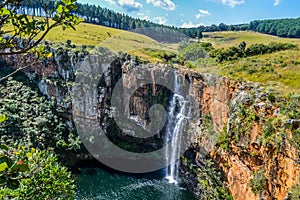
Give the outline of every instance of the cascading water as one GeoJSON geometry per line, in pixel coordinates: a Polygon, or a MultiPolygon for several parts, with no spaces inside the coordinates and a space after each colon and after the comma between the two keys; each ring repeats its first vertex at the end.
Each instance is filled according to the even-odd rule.
{"type": "Polygon", "coordinates": [[[186,118],[185,116],[186,112],[187,102],[184,97],[180,95],[180,89],[178,81],[178,77],[176,71],[174,71],[174,93],[170,101],[167,120],[166,129],[166,138],[165,142],[166,144],[170,143],[166,151],[165,155],[166,163],[170,164],[166,170],[166,179],[170,182],[168,183],[173,183],[177,184],[178,181],[179,163],[178,159],[180,154],[181,140],[182,133],[183,129],[183,123],[186,118]]]}

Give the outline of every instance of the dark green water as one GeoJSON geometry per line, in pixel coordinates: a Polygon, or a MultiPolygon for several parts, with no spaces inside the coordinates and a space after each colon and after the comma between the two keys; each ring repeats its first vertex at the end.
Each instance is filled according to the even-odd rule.
{"type": "Polygon", "coordinates": [[[133,176],[118,174],[101,169],[93,168],[85,168],[80,171],[83,173],[77,174],[77,186],[76,199],[85,200],[89,199],[102,200],[196,200],[192,193],[189,192],[178,184],[179,185],[169,184],[163,177],[163,171],[158,172],[145,175],[133,176]]]}

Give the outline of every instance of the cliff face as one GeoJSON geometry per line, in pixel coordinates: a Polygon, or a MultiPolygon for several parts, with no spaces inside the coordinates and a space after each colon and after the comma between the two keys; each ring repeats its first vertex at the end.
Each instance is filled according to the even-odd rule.
{"type": "MultiPolygon", "coordinates": [[[[203,147],[207,149],[208,155],[204,156],[213,160],[217,166],[218,169],[222,171],[228,190],[234,199],[283,199],[288,196],[291,187],[297,183],[300,170],[299,161],[299,153],[292,141],[297,139],[293,137],[293,133],[300,125],[294,126],[298,120],[288,120],[285,109],[287,99],[277,98],[270,92],[266,91],[261,87],[252,83],[247,84],[231,81],[225,78],[187,72],[191,75],[193,82],[193,87],[192,91],[197,95],[202,117],[202,122],[196,130],[200,130],[193,146],[187,156],[199,169],[203,168],[203,147]],[[207,122],[203,119],[209,114],[211,126],[207,126],[207,122]],[[210,136],[211,131],[216,134],[217,140],[212,140],[210,136]]],[[[187,173],[183,170],[182,174],[190,176],[191,172],[187,173]]],[[[196,173],[193,178],[197,181],[201,180],[201,177],[195,178],[196,173]]],[[[194,183],[194,190],[198,190],[194,183]]],[[[183,169],[187,168],[183,164],[183,169]]]]}
{"type": "MultiPolygon", "coordinates": [[[[277,98],[270,92],[266,91],[258,85],[252,83],[248,84],[229,80],[223,77],[218,77],[207,74],[200,74],[178,66],[176,73],[189,82],[188,93],[194,95],[200,112],[192,121],[187,133],[192,135],[192,144],[182,158],[181,174],[191,188],[200,198],[203,191],[203,179],[209,179],[209,176],[200,175],[206,165],[205,160],[209,159],[213,161],[209,166],[219,171],[222,177],[217,184],[226,186],[228,190],[234,199],[284,199],[293,185],[297,183],[300,170],[299,165],[299,153],[293,144],[293,131],[298,130],[299,126],[296,120],[291,120],[283,107],[288,105],[285,99],[277,98]]],[[[164,128],[157,132],[150,140],[144,139],[134,139],[134,132],[121,130],[113,120],[111,105],[111,99],[115,85],[122,76],[122,86],[129,88],[142,85],[129,99],[130,110],[128,111],[134,122],[145,128],[149,127],[149,108],[153,105],[158,103],[167,108],[171,91],[154,80],[154,76],[163,76],[163,80],[171,87],[175,78],[174,73],[164,72],[164,65],[148,65],[148,74],[141,74],[138,65],[128,61],[124,66],[122,61],[117,59],[113,62],[104,63],[100,66],[108,66],[102,76],[97,87],[97,98],[98,117],[102,128],[110,132],[110,140],[114,141],[124,148],[137,152],[149,151],[160,148],[163,144],[164,128]],[[152,82],[151,85],[140,79],[139,76],[149,77],[152,82]],[[133,140],[136,145],[131,145],[133,140]]],[[[26,71],[27,75],[36,81],[42,93],[57,100],[57,105],[65,108],[71,129],[72,123],[70,92],[79,63],[83,60],[84,55],[70,53],[62,51],[55,53],[54,57],[26,71]]],[[[7,65],[14,66],[13,60],[6,60],[7,65]]],[[[123,97],[127,93],[122,90],[119,96],[123,97]]]]}

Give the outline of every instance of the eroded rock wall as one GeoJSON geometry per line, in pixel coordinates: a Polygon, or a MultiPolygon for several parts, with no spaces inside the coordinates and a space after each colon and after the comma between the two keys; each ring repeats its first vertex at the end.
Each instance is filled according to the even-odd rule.
{"type": "MultiPolygon", "coordinates": [[[[282,114],[280,108],[280,102],[285,100],[270,98],[270,92],[266,91],[258,85],[251,83],[243,83],[230,80],[226,78],[207,74],[200,74],[184,68],[177,66],[177,72],[189,82],[189,93],[195,97],[199,107],[199,115],[193,119],[187,134],[192,134],[193,143],[184,156],[188,159],[181,167],[181,174],[191,189],[200,197],[202,192],[200,188],[203,183],[196,168],[203,169],[203,160],[209,158],[215,163],[208,165],[220,171],[220,184],[224,184],[234,199],[284,199],[293,185],[297,183],[300,170],[299,165],[299,152],[290,142],[293,138],[292,129],[282,125],[287,124],[289,119],[282,114]],[[268,134],[268,122],[275,127],[268,134]]],[[[53,58],[47,60],[25,71],[30,78],[37,82],[41,92],[49,98],[56,98],[58,106],[64,107],[72,127],[72,111],[70,93],[77,69],[84,56],[61,51],[55,53],[53,58]]],[[[108,67],[98,84],[98,117],[103,128],[112,131],[112,140],[116,138],[120,140],[121,136],[129,141],[133,139],[134,133],[121,131],[112,120],[111,99],[112,92],[119,78],[123,76],[122,85],[126,87],[131,87],[144,81],[139,80],[138,66],[131,62],[124,65],[120,60],[112,63],[106,63],[108,67]],[[132,71],[131,67],[137,69],[132,71]]],[[[133,118],[143,127],[149,123],[148,109],[155,103],[162,103],[166,109],[170,94],[168,89],[156,84],[153,77],[155,73],[162,74],[165,65],[148,65],[150,74],[141,74],[153,80],[152,84],[147,84],[134,93],[129,103],[131,107],[131,114],[137,117],[133,118]]],[[[136,140],[135,143],[150,148],[159,148],[162,144],[162,134],[158,132],[154,140],[136,140]]],[[[17,67],[16,57],[4,61],[10,66],[17,67]]],[[[171,83],[174,79],[173,74],[168,74],[163,78],[171,83]]]]}

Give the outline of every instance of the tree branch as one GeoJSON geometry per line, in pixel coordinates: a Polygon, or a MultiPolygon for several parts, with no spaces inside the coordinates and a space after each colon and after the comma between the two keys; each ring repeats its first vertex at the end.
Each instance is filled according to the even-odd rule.
{"type": "Polygon", "coordinates": [[[61,25],[61,22],[57,22],[53,24],[43,33],[43,34],[40,38],[31,45],[28,47],[19,51],[4,52],[0,52],[0,55],[4,56],[6,55],[10,55],[23,54],[27,52],[36,46],[41,42],[51,29],[52,29],[57,26],[61,25]]]}
{"type": "Polygon", "coordinates": [[[11,0],[5,0],[0,6],[0,8],[2,8],[6,6],[9,2],[11,0]]]}
{"type": "Polygon", "coordinates": [[[1,83],[4,79],[5,80],[14,75],[20,71],[30,67],[37,63],[37,60],[35,60],[35,61],[25,66],[21,67],[17,69],[13,72],[1,78],[0,77],[0,81],[1,83]]]}

